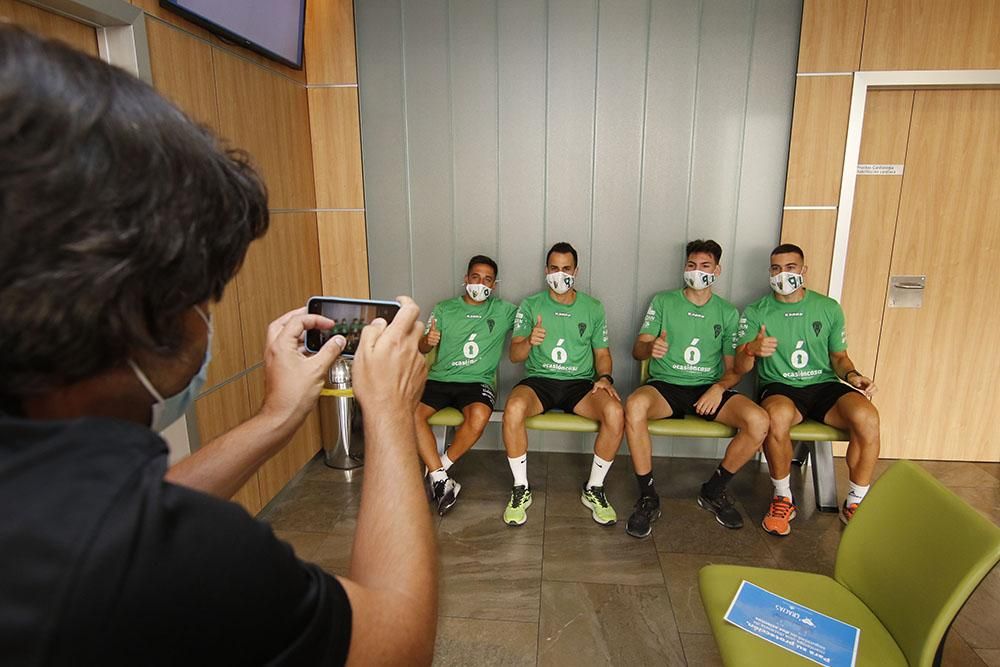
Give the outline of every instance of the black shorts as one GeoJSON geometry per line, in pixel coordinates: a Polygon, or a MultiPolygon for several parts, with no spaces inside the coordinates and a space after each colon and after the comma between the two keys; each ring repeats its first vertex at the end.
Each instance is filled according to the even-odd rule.
{"type": "Polygon", "coordinates": [[[483,403],[493,410],[495,402],[495,392],[489,384],[484,383],[446,382],[431,380],[427,380],[423,394],[420,402],[438,410],[448,407],[453,407],[460,410],[473,403],[483,403]]]}
{"type": "Polygon", "coordinates": [[[670,406],[672,413],[670,419],[682,419],[687,414],[700,416],[709,421],[714,421],[721,410],[728,400],[737,395],[737,392],[730,390],[724,390],[720,403],[716,411],[708,415],[699,415],[693,406],[703,394],[710,388],[713,384],[696,385],[690,386],[673,384],[657,380],[650,380],[647,384],[655,389],[660,393],[670,406]]]}
{"type": "Polygon", "coordinates": [[[574,408],[593,388],[594,382],[590,380],[560,380],[538,377],[526,377],[515,386],[525,386],[529,388],[535,393],[542,405],[543,413],[553,409],[559,409],[567,413],[573,413],[574,408]]]}
{"type": "Polygon", "coordinates": [[[760,398],[761,402],[769,396],[780,395],[789,398],[804,418],[825,423],[825,416],[842,396],[858,391],[847,384],[839,382],[826,382],[802,387],[797,387],[779,383],[773,383],[766,385],[761,389],[760,398]]]}

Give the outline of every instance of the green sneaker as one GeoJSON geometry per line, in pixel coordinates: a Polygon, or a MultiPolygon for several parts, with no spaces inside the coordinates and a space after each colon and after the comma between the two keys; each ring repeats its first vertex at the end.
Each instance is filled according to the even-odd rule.
{"type": "Polygon", "coordinates": [[[532,504],[531,490],[524,486],[515,486],[512,490],[511,496],[503,514],[503,521],[510,526],[518,526],[524,524],[527,518],[526,513],[527,508],[532,504]]]}
{"type": "Polygon", "coordinates": [[[581,500],[584,505],[592,510],[592,516],[594,521],[602,525],[612,525],[616,523],[617,517],[615,510],[610,504],[605,496],[603,487],[588,487],[584,483],[581,500]]]}

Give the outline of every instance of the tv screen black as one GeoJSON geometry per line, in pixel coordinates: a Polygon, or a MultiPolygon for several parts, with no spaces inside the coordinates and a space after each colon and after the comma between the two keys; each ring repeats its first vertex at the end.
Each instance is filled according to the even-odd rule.
{"type": "Polygon", "coordinates": [[[296,69],[301,69],[303,57],[303,42],[305,15],[305,0],[243,0],[236,2],[229,0],[160,0],[160,5],[229,40],[296,69]]]}

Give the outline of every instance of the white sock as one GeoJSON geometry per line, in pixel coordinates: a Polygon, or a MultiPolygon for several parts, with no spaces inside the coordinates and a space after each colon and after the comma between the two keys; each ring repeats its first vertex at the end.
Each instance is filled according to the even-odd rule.
{"type": "Polygon", "coordinates": [[[774,496],[780,496],[791,499],[792,495],[790,487],[790,474],[781,479],[776,479],[772,477],[771,480],[774,487],[774,496]]]}
{"type": "Polygon", "coordinates": [[[863,500],[871,485],[862,486],[850,481],[849,486],[849,490],[845,501],[847,505],[858,504],[863,500]]]}
{"type": "Polygon", "coordinates": [[[431,483],[435,483],[449,478],[444,468],[440,468],[430,472],[431,483]]]}
{"type": "Polygon", "coordinates": [[[613,462],[614,461],[605,461],[595,454],[593,459],[591,471],[589,480],[587,484],[587,488],[602,487],[606,476],[613,462]]]}
{"type": "Polygon", "coordinates": [[[454,463],[454,462],[450,460],[446,453],[440,457],[442,468],[447,472],[454,463]]]}
{"type": "Polygon", "coordinates": [[[514,458],[508,457],[508,461],[514,480],[514,486],[521,486],[528,487],[527,474],[526,454],[520,457],[514,458]]]}

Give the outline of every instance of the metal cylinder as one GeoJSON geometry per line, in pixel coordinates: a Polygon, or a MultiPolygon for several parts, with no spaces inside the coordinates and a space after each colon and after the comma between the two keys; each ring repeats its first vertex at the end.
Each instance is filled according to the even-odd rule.
{"type": "MultiPolygon", "coordinates": [[[[347,395],[320,396],[320,421],[326,466],[343,470],[351,470],[363,466],[364,436],[362,420],[357,402],[352,393],[347,395]]],[[[338,359],[331,368],[329,380],[333,390],[351,390],[351,359],[338,359]]]]}

